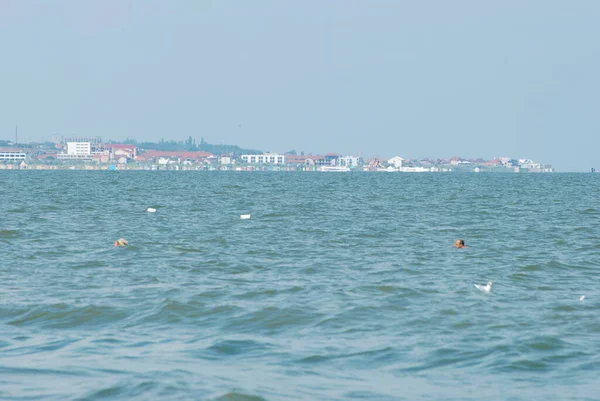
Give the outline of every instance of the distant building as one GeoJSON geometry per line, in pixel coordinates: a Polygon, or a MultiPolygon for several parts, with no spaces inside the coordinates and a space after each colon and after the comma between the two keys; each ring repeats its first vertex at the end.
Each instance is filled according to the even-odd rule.
{"type": "Polygon", "coordinates": [[[308,155],[306,161],[306,165],[309,166],[323,166],[327,164],[325,156],[319,155],[308,155]]]}
{"type": "Polygon", "coordinates": [[[359,163],[359,157],[353,156],[340,156],[337,160],[338,166],[353,168],[358,167],[359,163]]]}
{"type": "Polygon", "coordinates": [[[295,155],[285,154],[285,161],[287,165],[294,166],[298,166],[305,165],[307,162],[308,156],[302,155],[295,155]]]}
{"type": "Polygon", "coordinates": [[[224,165],[230,165],[235,163],[235,161],[233,157],[229,155],[225,155],[227,156],[221,156],[219,159],[219,164],[224,165]]]}
{"type": "Polygon", "coordinates": [[[27,157],[27,155],[23,149],[9,148],[0,148],[0,160],[3,161],[11,162],[16,161],[24,161],[27,157]]]}
{"type": "Polygon", "coordinates": [[[489,167],[501,167],[503,164],[501,160],[499,159],[495,159],[493,160],[487,161],[481,164],[484,166],[489,167]]]}
{"type": "Polygon", "coordinates": [[[70,160],[89,161],[93,160],[92,149],[91,142],[66,142],[66,153],[61,153],[57,155],[57,160],[70,160]]]}
{"type": "Polygon", "coordinates": [[[540,170],[541,172],[542,165],[541,167],[541,163],[536,163],[529,159],[519,159],[518,162],[520,168],[531,170],[540,170]]]}
{"type": "Polygon", "coordinates": [[[340,155],[335,153],[329,153],[325,155],[325,165],[329,165],[334,166],[339,165],[338,162],[340,155]]]}
{"type": "Polygon", "coordinates": [[[241,155],[241,158],[244,163],[251,164],[270,164],[281,165],[285,164],[285,155],[267,153],[265,154],[249,154],[241,155]]]}
{"type": "Polygon", "coordinates": [[[459,165],[462,160],[462,158],[458,157],[454,157],[450,158],[450,164],[453,165],[459,165]]]}
{"type": "MultiPolygon", "coordinates": [[[[182,162],[186,160],[198,162],[210,162],[216,160],[217,158],[213,153],[198,151],[194,152],[190,151],[165,151],[149,150],[142,154],[138,154],[135,158],[136,161],[157,161],[161,159],[170,160],[174,162],[182,162]]],[[[167,164],[167,161],[162,163],[167,164]]]]}
{"type": "Polygon", "coordinates": [[[129,144],[107,144],[104,149],[108,150],[112,160],[116,160],[120,159],[124,157],[128,160],[134,160],[138,153],[138,149],[135,145],[129,144]]]}
{"type": "Polygon", "coordinates": [[[387,160],[387,164],[394,166],[396,168],[401,168],[403,163],[404,159],[398,156],[397,156],[387,160]]]}

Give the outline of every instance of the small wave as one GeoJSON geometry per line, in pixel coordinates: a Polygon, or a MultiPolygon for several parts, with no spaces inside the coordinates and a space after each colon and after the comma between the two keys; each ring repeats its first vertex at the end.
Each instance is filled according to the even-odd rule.
{"type": "Polygon", "coordinates": [[[18,236],[19,235],[19,231],[17,230],[0,230],[0,238],[13,238],[18,236]]]}
{"type": "Polygon", "coordinates": [[[35,326],[45,328],[65,329],[68,328],[93,327],[100,326],[110,322],[114,322],[125,318],[126,314],[119,309],[103,306],[90,305],[82,307],[77,307],[63,303],[46,305],[29,309],[19,317],[8,322],[8,324],[18,327],[22,327],[35,326]]]}
{"type": "Polygon", "coordinates": [[[429,353],[416,364],[406,367],[403,371],[412,373],[441,368],[446,366],[453,365],[461,367],[479,365],[486,357],[493,352],[487,349],[475,350],[466,350],[454,348],[439,348],[429,353]]]}
{"type": "Polygon", "coordinates": [[[269,307],[253,312],[229,321],[226,325],[226,329],[241,333],[246,332],[263,332],[272,333],[287,330],[295,327],[307,325],[314,320],[318,320],[321,318],[320,314],[306,308],[288,308],[269,307]]]}
{"type": "Polygon", "coordinates": [[[166,299],[159,305],[148,312],[129,320],[127,326],[131,327],[143,324],[155,327],[169,326],[177,324],[196,326],[202,324],[207,318],[225,319],[241,309],[231,305],[207,306],[203,303],[196,301],[191,301],[187,303],[166,299]]]}
{"type": "Polygon", "coordinates": [[[82,269],[99,268],[103,268],[107,267],[107,263],[104,261],[99,261],[89,260],[91,261],[87,261],[84,263],[78,263],[73,266],[72,265],[72,269],[77,270],[82,269]]]}
{"type": "Polygon", "coordinates": [[[271,298],[279,293],[278,292],[277,290],[270,289],[266,289],[264,290],[255,290],[246,292],[242,294],[236,295],[235,298],[240,299],[248,299],[255,300],[267,298],[271,298]]]}
{"type": "Polygon", "coordinates": [[[267,400],[259,396],[252,395],[241,393],[234,392],[230,392],[230,393],[225,394],[216,398],[215,397],[215,401],[265,401],[267,400]]]}
{"type": "Polygon", "coordinates": [[[325,355],[312,355],[301,359],[297,362],[302,363],[315,364],[327,362],[332,360],[353,358],[360,357],[360,359],[364,361],[364,357],[369,357],[366,359],[370,359],[375,356],[380,357],[385,355],[389,355],[393,351],[393,347],[386,347],[378,349],[363,351],[351,353],[345,353],[325,355]]]}
{"type": "Polygon", "coordinates": [[[576,310],[578,309],[570,305],[561,305],[553,308],[552,310],[558,312],[571,312],[576,310]]]}
{"type": "Polygon", "coordinates": [[[263,352],[270,348],[268,345],[250,340],[226,340],[215,344],[208,348],[208,351],[213,354],[223,357],[224,356],[238,356],[244,354],[259,352],[263,352]]]}
{"type": "Polygon", "coordinates": [[[562,340],[555,337],[547,336],[540,336],[534,338],[530,341],[522,346],[521,349],[523,352],[536,351],[555,351],[563,348],[568,345],[562,340]]]}
{"type": "Polygon", "coordinates": [[[79,401],[114,400],[115,399],[131,399],[136,397],[140,397],[140,399],[154,399],[153,395],[156,395],[158,389],[160,389],[161,385],[154,381],[145,381],[140,383],[132,384],[128,382],[123,382],[91,392],[89,395],[75,399],[79,401]]]}
{"type": "Polygon", "coordinates": [[[528,274],[522,273],[513,273],[515,274],[511,274],[509,277],[511,280],[520,281],[531,279],[531,278],[528,274]]]}
{"type": "Polygon", "coordinates": [[[205,251],[201,249],[194,248],[182,247],[175,246],[174,249],[181,251],[185,253],[205,253],[205,251]]]}
{"type": "Polygon", "coordinates": [[[270,213],[267,213],[260,216],[261,218],[261,220],[272,219],[277,219],[287,217],[288,215],[284,213],[274,212],[270,213]]]}
{"type": "Polygon", "coordinates": [[[89,373],[80,370],[68,369],[47,369],[41,368],[5,366],[0,366],[0,376],[5,377],[9,375],[14,375],[27,376],[38,377],[44,375],[48,375],[53,377],[64,376],[90,376],[89,373]]]}
{"type": "Polygon", "coordinates": [[[539,360],[521,359],[517,361],[513,362],[497,370],[504,372],[518,372],[527,371],[540,372],[545,371],[549,369],[549,365],[543,361],[539,360]]]}
{"type": "Polygon", "coordinates": [[[547,267],[551,268],[560,269],[581,269],[585,270],[589,269],[593,269],[592,267],[579,265],[574,265],[562,263],[555,261],[550,261],[547,265],[547,267]]]}

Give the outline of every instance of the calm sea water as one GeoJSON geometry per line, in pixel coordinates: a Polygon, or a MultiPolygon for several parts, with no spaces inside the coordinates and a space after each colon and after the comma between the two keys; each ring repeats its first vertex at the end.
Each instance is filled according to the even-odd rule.
{"type": "Polygon", "coordinates": [[[600,396],[600,174],[467,174],[311,173],[8,171],[0,173],[0,399],[5,400],[419,400],[598,400],[600,396]],[[482,293],[473,285],[494,281],[492,293],[482,293]],[[453,249],[453,241],[464,237],[469,249],[453,249]],[[123,236],[131,246],[114,249],[113,241],[123,236]],[[250,221],[239,217],[251,212],[250,221]]]}

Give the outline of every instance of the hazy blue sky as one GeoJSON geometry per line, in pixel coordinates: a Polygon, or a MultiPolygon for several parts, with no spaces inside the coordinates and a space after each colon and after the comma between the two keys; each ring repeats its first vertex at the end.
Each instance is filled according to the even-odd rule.
{"type": "Polygon", "coordinates": [[[554,165],[560,171],[589,171],[590,166],[600,168],[600,0],[403,1],[399,0],[240,0],[236,1],[170,0],[155,1],[111,0],[0,0],[0,139],[13,139],[17,123],[21,141],[51,140],[52,134],[98,136],[104,139],[179,140],[204,137],[209,143],[223,143],[275,152],[296,151],[389,157],[500,157],[529,158],[554,165]]]}

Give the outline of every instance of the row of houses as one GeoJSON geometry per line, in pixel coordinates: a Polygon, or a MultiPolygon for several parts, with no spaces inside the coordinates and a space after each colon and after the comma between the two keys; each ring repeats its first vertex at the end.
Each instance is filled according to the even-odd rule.
{"type": "Polygon", "coordinates": [[[380,160],[376,157],[366,160],[358,156],[346,156],[335,153],[328,153],[324,155],[304,155],[271,153],[255,154],[242,154],[237,157],[232,154],[218,155],[201,151],[173,151],[143,150],[132,144],[105,144],[97,137],[92,138],[57,138],[56,149],[52,151],[34,151],[30,148],[0,148],[0,162],[11,163],[38,161],[80,162],[87,163],[128,165],[133,164],[163,167],[177,166],[193,168],[226,166],[222,169],[235,169],[241,166],[271,166],[329,171],[346,171],[354,169],[361,169],[369,171],[449,171],[454,168],[460,170],[471,169],[475,171],[482,169],[508,169],[514,171],[549,172],[553,171],[552,167],[527,159],[497,158],[492,160],[476,159],[465,159],[458,157],[447,159],[436,159],[406,160],[398,156],[385,160],[380,160]]]}

